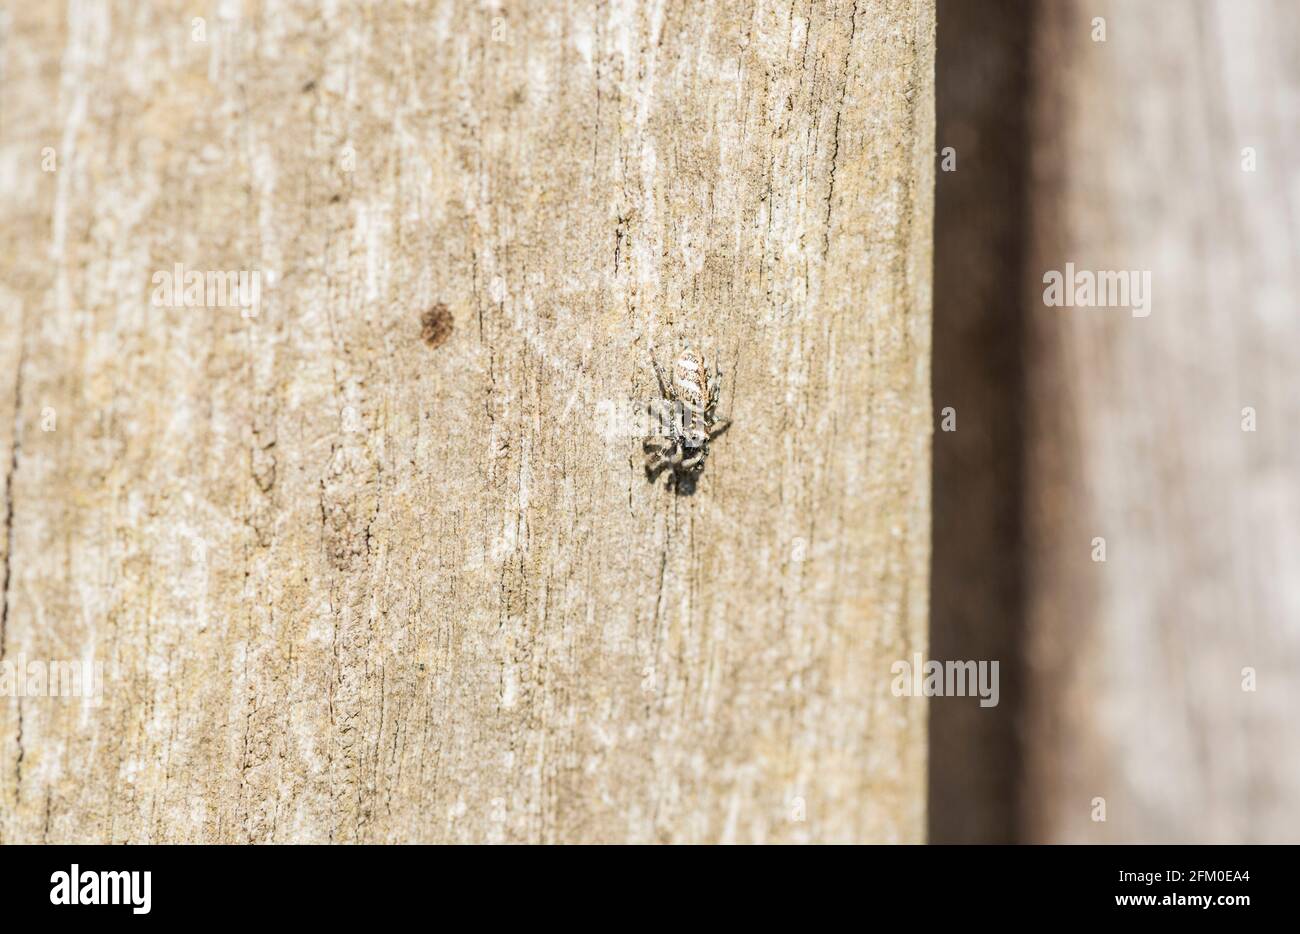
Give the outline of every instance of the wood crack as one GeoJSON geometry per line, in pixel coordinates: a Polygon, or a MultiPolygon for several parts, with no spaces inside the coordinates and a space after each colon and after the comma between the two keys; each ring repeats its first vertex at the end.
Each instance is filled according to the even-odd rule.
{"type": "Polygon", "coordinates": [[[0,574],[0,659],[5,658],[7,647],[7,628],[9,612],[9,593],[12,569],[14,502],[14,486],[21,444],[22,377],[25,359],[25,347],[20,343],[19,359],[16,369],[14,397],[14,425],[12,434],[10,458],[6,472],[4,529],[5,545],[2,574],[0,574]]]}
{"type": "Polygon", "coordinates": [[[837,162],[838,158],[841,119],[849,81],[849,65],[852,53],[858,8],[855,2],[850,19],[850,28],[843,68],[844,74],[839,100],[836,110],[834,127],[832,137],[832,144],[824,225],[823,263],[829,254],[831,219],[837,162]]]}

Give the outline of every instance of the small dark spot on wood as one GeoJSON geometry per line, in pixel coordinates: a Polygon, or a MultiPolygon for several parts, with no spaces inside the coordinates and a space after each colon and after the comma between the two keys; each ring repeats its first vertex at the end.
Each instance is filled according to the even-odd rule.
{"type": "Polygon", "coordinates": [[[302,87],[302,93],[309,93],[316,88],[316,82],[314,79],[306,82],[302,87]]]}
{"type": "Polygon", "coordinates": [[[453,318],[445,303],[438,303],[421,315],[421,339],[429,346],[435,348],[441,346],[451,335],[453,328],[453,318]]]}

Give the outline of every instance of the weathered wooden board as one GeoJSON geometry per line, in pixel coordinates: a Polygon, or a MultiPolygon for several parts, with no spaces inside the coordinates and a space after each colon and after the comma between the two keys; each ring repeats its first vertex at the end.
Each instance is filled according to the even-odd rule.
{"type": "Polygon", "coordinates": [[[890,663],[925,648],[929,530],[929,361],[934,18],[929,0],[816,3],[267,3],[219,4],[202,25],[187,4],[12,4],[3,23],[0,97],[1,453],[6,511],[3,659],[93,658],[107,663],[101,706],[33,696],[0,703],[0,838],[6,841],[918,841],[924,830],[925,702],[890,695],[890,663]],[[693,497],[645,482],[639,440],[612,416],[656,393],[651,360],[689,341],[715,352],[727,374],[721,407],[735,422],[715,447],[693,497]],[[260,308],[158,306],[154,276],[186,270],[260,272],[260,308]]]}

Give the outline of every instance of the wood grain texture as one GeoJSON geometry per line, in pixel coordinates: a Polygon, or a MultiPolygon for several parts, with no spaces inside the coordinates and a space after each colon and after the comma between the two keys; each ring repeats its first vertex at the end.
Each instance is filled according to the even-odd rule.
{"type": "Polygon", "coordinates": [[[0,455],[11,522],[5,540],[5,659],[93,656],[108,663],[101,707],[32,697],[0,703],[0,837],[5,841],[918,841],[924,832],[925,702],[890,695],[890,663],[925,649],[929,531],[929,375],[934,16],[930,0],[809,3],[296,4],[217,4],[196,43],[192,8],[181,4],[10,4],[4,14],[0,138],[3,255],[0,455]],[[692,497],[646,484],[638,438],[602,430],[603,412],[653,394],[651,358],[688,340],[716,349],[727,375],[721,408],[732,420],[692,497]],[[193,270],[261,270],[262,309],[154,307],[150,276],[178,262],[193,270]],[[428,314],[442,303],[452,327],[432,341],[428,314]],[[58,171],[41,172],[43,146],[57,150],[58,171]]]}
{"type": "Polygon", "coordinates": [[[1029,839],[1056,841],[1295,841],[1300,838],[1300,747],[1294,722],[1300,657],[1300,576],[1296,572],[1300,456],[1296,298],[1300,291],[1296,157],[1300,141],[1300,19],[1296,5],[1283,2],[1171,2],[1042,3],[1035,29],[1032,232],[1027,542],[1032,675],[1025,810],[1029,839]],[[1082,269],[1151,270],[1153,307],[1145,319],[1121,309],[1044,307],[1039,276],[1068,262],[1082,269]],[[1107,562],[1091,560],[1093,537],[1106,538],[1107,562]],[[1257,432],[1242,431],[1243,408],[1257,410],[1257,432]],[[1244,147],[1257,150],[1257,171],[1242,171],[1244,147]],[[1106,42],[1090,38],[1096,16],[1106,18],[1106,42]],[[1257,691],[1243,691],[1243,668],[1256,669],[1257,691]],[[1092,820],[1095,796],[1106,799],[1106,821],[1092,820]]]}

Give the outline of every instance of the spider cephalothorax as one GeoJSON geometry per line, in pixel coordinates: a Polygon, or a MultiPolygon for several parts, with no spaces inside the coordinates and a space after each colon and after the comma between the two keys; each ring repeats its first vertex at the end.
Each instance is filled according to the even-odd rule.
{"type": "Polygon", "coordinates": [[[722,372],[715,362],[712,368],[708,367],[700,354],[687,346],[672,364],[671,380],[666,380],[657,360],[653,362],[662,398],[650,402],[652,434],[645,442],[644,450],[647,455],[646,473],[652,481],[665,469],[671,468],[671,482],[680,488],[689,488],[704,468],[711,442],[730,426],[729,420],[718,418],[716,412],[721,386],[722,372]]]}

